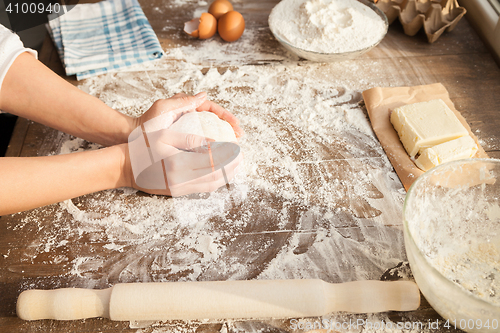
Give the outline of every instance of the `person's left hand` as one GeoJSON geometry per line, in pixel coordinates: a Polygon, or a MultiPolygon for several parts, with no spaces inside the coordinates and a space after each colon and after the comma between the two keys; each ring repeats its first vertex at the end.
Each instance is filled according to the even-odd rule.
{"type": "Polygon", "coordinates": [[[209,111],[231,124],[237,136],[243,133],[239,126],[236,117],[215,103],[206,100],[206,93],[201,93],[194,96],[178,94],[171,98],[156,101],[150,109],[141,117],[137,119],[136,127],[129,136],[126,154],[125,173],[128,185],[148,193],[177,196],[193,193],[210,192],[229,182],[233,177],[239,164],[242,160],[243,156],[237,143],[220,143],[213,145],[209,144],[212,139],[196,135],[174,132],[167,129],[186,112],[209,111]]]}
{"type": "Polygon", "coordinates": [[[143,115],[133,120],[131,131],[147,122],[147,121],[170,112],[176,110],[175,114],[171,115],[177,117],[172,121],[176,120],[186,112],[194,110],[199,111],[208,111],[214,113],[221,119],[225,120],[232,126],[237,138],[243,137],[244,131],[239,126],[239,120],[232,114],[219,105],[207,99],[207,95],[204,91],[193,96],[182,93],[177,94],[170,98],[157,100],[143,115]]]}

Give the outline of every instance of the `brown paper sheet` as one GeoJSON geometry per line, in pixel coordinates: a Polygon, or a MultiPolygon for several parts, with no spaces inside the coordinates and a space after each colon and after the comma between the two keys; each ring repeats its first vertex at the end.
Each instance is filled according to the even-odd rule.
{"type": "Polygon", "coordinates": [[[378,87],[367,90],[363,92],[363,96],[372,127],[389,159],[406,190],[408,190],[411,185],[423,172],[416,166],[407,153],[390,121],[390,112],[395,108],[404,105],[436,99],[442,99],[455,114],[468,131],[470,135],[476,142],[478,146],[478,151],[474,157],[483,158],[489,158],[479,143],[477,138],[472,132],[464,117],[456,109],[445,87],[440,83],[434,84],[409,87],[402,87],[386,88],[378,87]]]}

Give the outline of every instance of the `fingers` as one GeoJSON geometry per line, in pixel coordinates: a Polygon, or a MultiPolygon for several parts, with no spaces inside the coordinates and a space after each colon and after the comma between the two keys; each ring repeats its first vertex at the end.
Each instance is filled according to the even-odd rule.
{"type": "Polygon", "coordinates": [[[174,95],[174,98],[172,98],[172,103],[175,109],[182,107],[188,106],[189,104],[190,108],[190,110],[198,108],[200,106],[206,101],[207,97],[207,93],[205,92],[201,92],[193,96],[188,95],[184,94],[178,94],[174,95]]]}
{"type": "MultiPolygon", "coordinates": [[[[208,142],[213,142],[213,139],[204,137],[199,135],[189,134],[173,131],[166,129],[168,130],[163,130],[158,133],[158,138],[156,142],[161,145],[169,145],[182,150],[187,151],[200,152],[198,153],[208,152],[208,142]]],[[[164,156],[160,158],[162,159],[168,156],[164,156]]]]}
{"type": "Polygon", "coordinates": [[[216,114],[219,118],[224,120],[228,122],[232,126],[234,131],[235,131],[236,137],[240,138],[244,135],[244,131],[239,127],[239,121],[233,114],[226,110],[221,106],[211,101],[207,100],[195,110],[200,111],[208,111],[216,114]]]}
{"type": "MultiPolygon", "coordinates": [[[[224,178],[224,174],[221,173],[223,170],[226,174],[226,180],[228,183],[230,179],[227,178],[227,173],[233,170],[241,162],[242,158],[241,154],[235,155],[224,163],[214,166],[214,168],[210,167],[201,169],[193,170],[189,172],[185,172],[176,174],[173,179],[169,180],[169,186],[173,186],[180,185],[186,186],[196,184],[200,184],[218,182],[222,178],[224,178]]],[[[226,184],[223,182],[220,186],[226,184]]]]}
{"type": "Polygon", "coordinates": [[[216,114],[218,117],[230,123],[235,125],[239,125],[239,120],[233,115],[221,106],[211,101],[207,100],[197,108],[197,111],[209,111],[216,114]]]}
{"type": "Polygon", "coordinates": [[[175,183],[187,182],[189,180],[198,178],[231,163],[240,153],[240,148],[237,144],[231,143],[223,143],[212,149],[210,149],[210,154],[208,151],[205,153],[181,152],[167,158],[164,161],[167,174],[175,175],[175,183]]]}
{"type": "Polygon", "coordinates": [[[207,174],[200,177],[180,184],[169,184],[170,194],[175,197],[195,193],[201,193],[212,192],[228,183],[234,176],[237,173],[238,167],[243,159],[243,155],[240,153],[235,159],[228,164],[219,168],[213,172],[210,170],[198,170],[207,174]]]}
{"type": "Polygon", "coordinates": [[[184,112],[197,109],[200,106],[205,103],[207,96],[206,92],[202,92],[192,96],[184,94],[177,94],[172,97],[168,99],[164,99],[158,100],[153,104],[152,108],[156,109],[156,114],[160,115],[165,113],[174,111],[181,114],[184,112]]]}
{"type": "Polygon", "coordinates": [[[201,92],[193,96],[190,96],[183,93],[179,93],[167,99],[157,100],[148,111],[143,118],[143,122],[146,126],[146,132],[167,128],[185,113],[193,110],[200,111],[208,111],[214,113],[221,119],[225,120],[232,126],[237,138],[243,137],[244,132],[239,126],[239,120],[232,114],[219,105],[211,101],[207,100],[207,96],[206,92],[201,92]]]}
{"type": "Polygon", "coordinates": [[[237,172],[239,166],[243,159],[243,154],[240,152],[234,157],[224,163],[216,164],[212,170],[212,167],[195,170],[170,170],[170,172],[165,171],[166,167],[162,170],[162,166],[165,166],[164,160],[162,163],[157,163],[147,170],[150,174],[146,172],[133,180],[133,187],[148,193],[163,195],[180,196],[195,193],[211,192],[229,183],[237,172]]]}
{"type": "Polygon", "coordinates": [[[168,130],[163,130],[147,133],[148,145],[141,135],[137,140],[129,142],[129,148],[131,155],[131,163],[137,175],[150,166],[163,160],[166,174],[177,175],[176,179],[176,183],[183,182],[199,177],[214,170],[213,168],[228,164],[231,161],[239,154],[240,148],[237,144],[228,142],[222,143],[213,143],[212,139],[206,138],[201,136],[176,132],[168,130]],[[209,170],[202,173],[196,170],[204,169],[209,170]]]}
{"type": "Polygon", "coordinates": [[[144,129],[148,133],[168,128],[173,123],[185,113],[188,112],[193,111],[205,102],[207,96],[205,92],[192,96],[178,94],[174,97],[167,99],[157,100],[146,114],[147,114],[143,120],[144,129]]]}

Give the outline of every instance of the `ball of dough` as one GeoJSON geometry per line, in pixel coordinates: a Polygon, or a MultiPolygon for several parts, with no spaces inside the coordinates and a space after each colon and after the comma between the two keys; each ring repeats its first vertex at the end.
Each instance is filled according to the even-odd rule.
{"type": "Polygon", "coordinates": [[[214,140],[218,142],[237,142],[235,133],[230,124],[224,120],[220,119],[216,114],[206,111],[200,112],[190,112],[185,114],[181,117],[169,127],[170,130],[183,133],[193,134],[206,137],[214,140]]]}

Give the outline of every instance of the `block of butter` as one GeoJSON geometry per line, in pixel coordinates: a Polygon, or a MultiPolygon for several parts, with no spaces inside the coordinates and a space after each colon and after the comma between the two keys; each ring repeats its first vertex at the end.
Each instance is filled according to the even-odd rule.
{"type": "Polygon", "coordinates": [[[450,108],[440,99],[436,99],[430,101],[411,104],[402,106],[394,109],[391,114],[390,120],[396,130],[403,145],[410,157],[413,157],[427,148],[468,135],[467,129],[463,126],[450,108]]]}
{"type": "Polygon", "coordinates": [[[473,157],[477,152],[478,148],[474,140],[468,135],[446,142],[437,145],[423,150],[415,161],[415,163],[421,170],[426,171],[440,164],[455,160],[473,157]]]}

